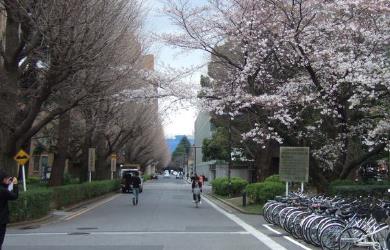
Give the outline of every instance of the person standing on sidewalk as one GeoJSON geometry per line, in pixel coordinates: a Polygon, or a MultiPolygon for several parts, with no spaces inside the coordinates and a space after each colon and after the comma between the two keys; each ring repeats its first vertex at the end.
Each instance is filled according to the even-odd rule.
{"type": "Polygon", "coordinates": [[[139,176],[139,172],[135,172],[135,174],[132,178],[132,191],[134,196],[133,199],[133,205],[138,205],[138,199],[140,190],[141,180],[139,176]]]}
{"type": "Polygon", "coordinates": [[[0,172],[0,182],[1,180],[0,187],[0,250],[1,250],[3,244],[6,231],[6,226],[9,222],[9,214],[8,201],[11,200],[16,200],[18,197],[18,182],[16,178],[14,176],[13,178],[3,172],[0,172]]]}

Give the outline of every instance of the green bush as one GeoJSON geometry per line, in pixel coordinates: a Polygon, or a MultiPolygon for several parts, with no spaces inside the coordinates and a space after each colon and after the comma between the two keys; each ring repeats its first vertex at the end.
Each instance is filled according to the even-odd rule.
{"type": "Polygon", "coordinates": [[[56,208],[60,208],[64,207],[89,199],[111,192],[120,189],[120,182],[116,180],[112,181],[107,181],[95,181],[90,183],[86,183],[69,185],[61,186],[52,188],[53,192],[52,198],[56,208]]]}
{"type": "Polygon", "coordinates": [[[370,196],[381,197],[388,192],[388,189],[390,189],[390,185],[382,184],[377,184],[375,185],[336,185],[330,186],[329,190],[331,194],[336,195],[359,197],[360,196],[366,197],[370,195],[370,196]]]}
{"type": "Polygon", "coordinates": [[[351,185],[358,185],[359,183],[355,181],[348,179],[344,180],[335,180],[331,182],[329,186],[331,187],[334,186],[351,185]]]}
{"type": "Polygon", "coordinates": [[[144,175],[143,176],[143,181],[145,182],[151,179],[152,175],[148,175],[146,174],[144,175]]]}
{"type": "Polygon", "coordinates": [[[279,175],[272,175],[268,177],[263,181],[268,182],[268,181],[275,182],[279,182],[283,183],[282,182],[279,177],[279,175]]]}
{"type": "Polygon", "coordinates": [[[80,182],[79,178],[73,178],[69,173],[65,173],[63,179],[63,184],[66,185],[75,184],[79,184],[80,182]]]}
{"type": "Polygon", "coordinates": [[[37,219],[42,217],[48,214],[50,210],[50,206],[51,200],[52,190],[45,188],[40,189],[35,189],[30,191],[24,192],[20,192],[17,200],[9,202],[10,216],[10,221],[13,222],[23,221],[37,219]]]}
{"type": "Polygon", "coordinates": [[[41,184],[41,181],[39,177],[28,177],[26,180],[26,184],[28,185],[32,184],[33,185],[37,185],[41,184]]]}
{"type": "Polygon", "coordinates": [[[263,204],[268,200],[272,199],[276,196],[281,195],[285,192],[285,186],[282,182],[266,181],[264,182],[260,182],[247,185],[247,186],[245,190],[248,198],[251,203],[256,203],[263,204]]]}
{"type": "MultiPolygon", "coordinates": [[[[214,193],[218,195],[226,196],[229,194],[228,191],[228,180],[227,176],[222,178],[218,178],[214,179],[211,183],[213,190],[214,193]]],[[[239,177],[232,177],[231,180],[231,187],[232,195],[234,196],[241,195],[242,192],[248,184],[249,183],[245,180],[239,177]]]]}

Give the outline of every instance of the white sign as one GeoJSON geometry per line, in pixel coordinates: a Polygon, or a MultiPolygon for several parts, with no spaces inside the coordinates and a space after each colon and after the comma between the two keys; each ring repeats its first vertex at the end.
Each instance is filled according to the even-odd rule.
{"type": "Polygon", "coordinates": [[[116,171],[117,158],[116,154],[112,154],[111,157],[111,171],[114,172],[116,171]]]}
{"type": "Polygon", "coordinates": [[[280,179],[287,182],[308,182],[309,172],[309,147],[280,147],[280,154],[279,175],[280,179]]]}
{"type": "Polygon", "coordinates": [[[96,154],[96,149],[94,148],[89,148],[88,163],[88,168],[89,172],[95,172],[95,168],[96,154]]]}

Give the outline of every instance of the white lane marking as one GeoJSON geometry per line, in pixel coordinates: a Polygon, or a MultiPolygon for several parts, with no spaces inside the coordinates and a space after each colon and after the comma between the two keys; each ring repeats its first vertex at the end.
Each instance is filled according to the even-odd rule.
{"type": "MultiPolygon", "coordinates": [[[[91,232],[83,231],[85,232],[80,231],[79,233],[88,233],[88,235],[149,235],[162,235],[169,234],[167,235],[176,234],[180,234],[185,235],[183,234],[188,234],[203,235],[201,234],[209,235],[213,234],[214,235],[249,235],[250,233],[246,231],[230,232],[190,232],[186,231],[166,232],[167,231],[161,232],[91,232]]],[[[62,232],[58,233],[46,233],[42,232],[44,233],[21,233],[7,234],[7,237],[32,236],[51,236],[64,235],[68,235],[71,233],[66,233],[62,232]]]]}
{"type": "Polygon", "coordinates": [[[278,231],[272,228],[268,225],[267,224],[263,224],[263,226],[267,228],[269,230],[275,233],[276,234],[280,235],[283,234],[278,231]]]}
{"type": "Polygon", "coordinates": [[[273,250],[288,250],[276,242],[266,235],[257,230],[252,226],[248,224],[233,214],[230,214],[225,211],[209,200],[207,198],[203,197],[203,199],[215,209],[219,212],[221,213],[240,226],[264,244],[269,248],[273,250]]]}
{"type": "MultiPolygon", "coordinates": [[[[296,245],[297,245],[302,248],[306,250],[312,250],[312,249],[304,245],[299,242],[288,236],[284,236],[282,237],[289,241],[296,245]]],[[[272,228],[270,224],[263,224],[263,226],[267,228],[269,230],[279,235],[280,235],[283,234],[278,231],[272,228]]]]}
{"type": "Polygon", "coordinates": [[[121,194],[117,194],[104,200],[93,205],[89,207],[64,218],[63,220],[67,221],[68,220],[72,219],[81,215],[98,207],[110,201],[111,201],[119,196],[121,194]]]}
{"type": "Polygon", "coordinates": [[[293,243],[306,250],[313,250],[313,249],[306,246],[295,240],[288,236],[284,236],[282,237],[289,241],[293,243]]]}

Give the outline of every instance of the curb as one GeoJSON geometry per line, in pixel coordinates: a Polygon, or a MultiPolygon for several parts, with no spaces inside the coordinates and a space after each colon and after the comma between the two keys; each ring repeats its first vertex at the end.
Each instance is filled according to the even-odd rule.
{"type": "Polygon", "coordinates": [[[216,196],[212,194],[207,194],[207,196],[215,199],[230,207],[243,214],[254,215],[263,215],[260,213],[254,213],[248,212],[239,207],[216,196]]]}
{"type": "Polygon", "coordinates": [[[15,227],[26,226],[30,226],[38,224],[41,222],[45,222],[50,221],[50,219],[54,218],[54,216],[53,214],[49,214],[41,218],[33,220],[25,221],[18,222],[12,223],[7,224],[7,227],[15,227]]]}

